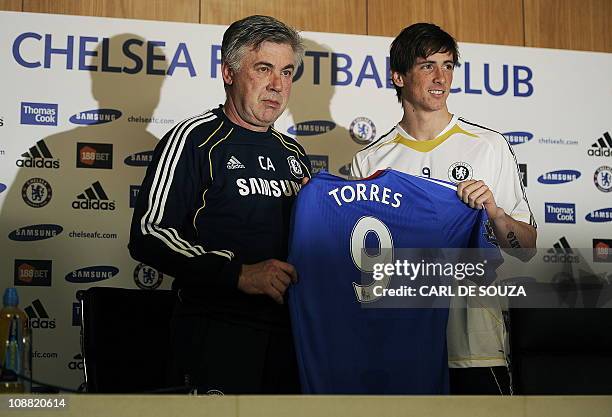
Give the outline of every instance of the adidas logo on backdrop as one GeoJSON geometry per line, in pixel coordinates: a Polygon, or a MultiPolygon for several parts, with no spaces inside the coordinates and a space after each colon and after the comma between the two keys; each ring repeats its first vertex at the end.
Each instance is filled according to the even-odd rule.
{"type": "Polygon", "coordinates": [[[598,138],[596,142],[592,144],[588,151],[588,156],[595,156],[612,157],[612,138],[609,132],[605,132],[602,137],[598,138]]]}
{"type": "Polygon", "coordinates": [[[50,168],[56,169],[60,168],[60,161],[57,159],[53,159],[53,156],[43,140],[40,140],[26,152],[21,155],[21,159],[16,159],[16,166],[23,168],[50,168]]]}
{"type": "Polygon", "coordinates": [[[96,181],[82,193],[78,195],[76,200],[72,202],[72,206],[74,209],[97,210],[103,210],[112,211],[116,209],[116,204],[114,200],[110,201],[99,181],[96,181]]]}
{"type": "Polygon", "coordinates": [[[29,327],[33,329],[39,328],[44,329],[55,329],[56,325],[55,318],[51,318],[44,307],[42,303],[39,299],[36,299],[28,306],[24,308],[26,314],[28,318],[29,323],[29,327]]]}
{"type": "Polygon", "coordinates": [[[579,256],[575,254],[569,243],[565,237],[563,236],[555,243],[552,248],[547,250],[547,254],[543,258],[544,262],[549,263],[579,263],[579,256]]]}

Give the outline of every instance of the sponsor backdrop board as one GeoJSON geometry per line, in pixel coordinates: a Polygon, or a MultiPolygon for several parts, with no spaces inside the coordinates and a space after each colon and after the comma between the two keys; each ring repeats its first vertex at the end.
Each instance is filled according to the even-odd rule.
{"type": "MultiPolygon", "coordinates": [[[[174,123],[224,102],[224,94],[220,72],[220,43],[224,26],[0,12],[1,95],[0,108],[0,227],[2,287],[16,285],[35,332],[34,377],[77,389],[82,384],[82,359],[79,354],[79,314],[75,291],[95,285],[150,289],[169,288],[172,279],[132,260],[127,251],[130,219],[140,183],[157,141],[174,123]]],[[[461,44],[461,66],[456,71],[449,108],[467,119],[504,133],[516,153],[532,210],[539,225],[538,246],[559,253],[571,248],[597,248],[593,260],[602,273],[610,269],[612,234],[612,120],[610,116],[612,54],[470,44],[461,44]]],[[[307,50],[303,66],[298,70],[289,109],[276,123],[276,128],[297,138],[311,156],[313,168],[347,176],[353,154],[391,129],[402,114],[387,74],[390,38],[305,32],[307,50]]],[[[126,349],[126,355],[138,355],[126,349]]]]}

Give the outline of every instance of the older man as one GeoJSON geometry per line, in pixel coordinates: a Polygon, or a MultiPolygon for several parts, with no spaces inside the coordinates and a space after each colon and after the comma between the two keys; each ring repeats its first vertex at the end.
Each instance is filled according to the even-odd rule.
{"type": "Polygon", "coordinates": [[[172,367],[170,384],[196,386],[202,390],[236,394],[245,393],[285,393],[300,392],[284,294],[288,286],[297,279],[294,267],[286,262],[289,221],[292,205],[301,186],[309,176],[309,162],[302,147],[292,139],[274,130],[272,125],[285,109],[290,95],[293,75],[303,56],[302,40],[296,31],[268,16],[252,16],[233,23],[225,32],[222,44],[222,73],[226,94],[225,104],[179,123],[165,135],[156,148],[141,189],[133,218],[129,248],[133,257],[175,277],[173,287],[178,293],[172,325],[172,367]]]}

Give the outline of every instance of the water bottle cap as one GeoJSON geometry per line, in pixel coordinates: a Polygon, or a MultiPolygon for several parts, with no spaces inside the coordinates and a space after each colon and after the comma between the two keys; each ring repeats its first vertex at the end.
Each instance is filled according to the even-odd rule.
{"type": "Polygon", "coordinates": [[[8,287],[10,288],[6,288],[4,294],[3,299],[3,303],[5,307],[14,307],[18,306],[19,302],[19,297],[16,288],[12,287],[8,287]]]}

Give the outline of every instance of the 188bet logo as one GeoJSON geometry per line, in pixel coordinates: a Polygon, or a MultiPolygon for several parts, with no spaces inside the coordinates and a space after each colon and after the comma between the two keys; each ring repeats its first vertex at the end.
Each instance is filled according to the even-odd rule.
{"type": "Polygon", "coordinates": [[[158,288],[161,284],[163,280],[163,274],[155,269],[143,263],[139,263],[136,267],[133,274],[135,283],[139,288],[144,289],[148,289],[152,290],[158,288]]]}

